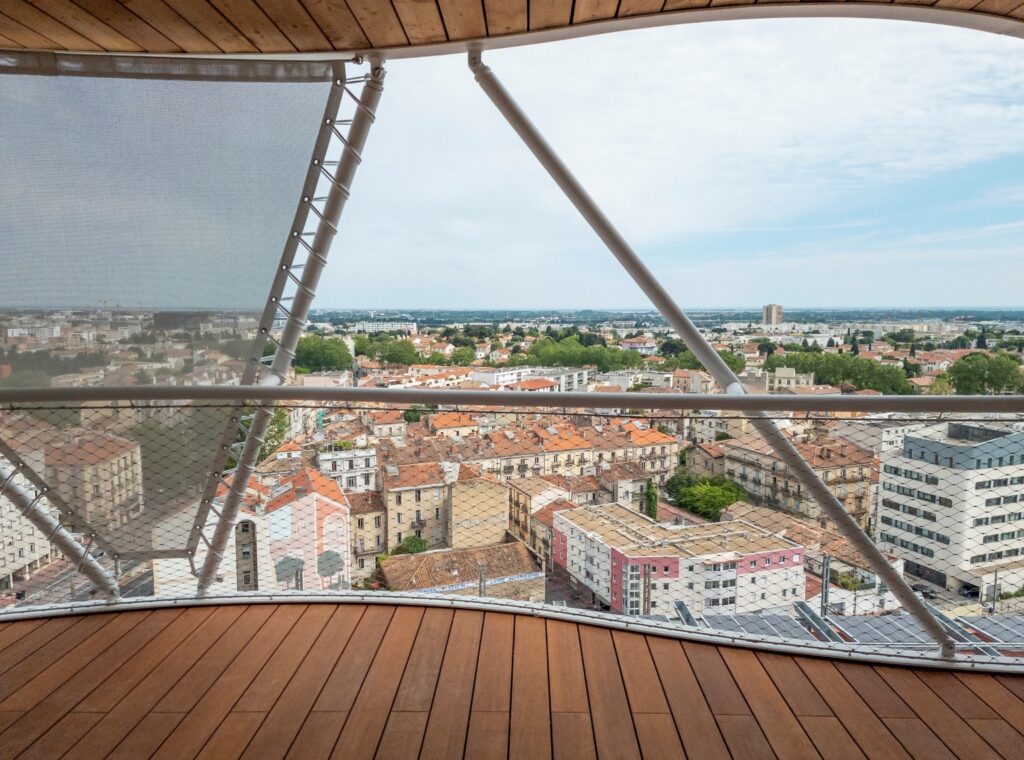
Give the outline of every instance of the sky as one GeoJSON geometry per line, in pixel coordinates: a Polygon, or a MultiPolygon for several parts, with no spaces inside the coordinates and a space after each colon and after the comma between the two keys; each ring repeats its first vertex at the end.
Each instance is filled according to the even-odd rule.
{"type": "MultiPolygon", "coordinates": [[[[769,302],[797,306],[1024,306],[1024,41],[973,31],[901,22],[858,20],[763,20],[665,27],[489,52],[485,59],[623,234],[683,307],[755,306],[769,302]]],[[[570,308],[647,306],[647,302],[476,86],[461,55],[390,63],[386,90],[317,304],[322,307],[570,308]]]]}
{"type": "MultiPolygon", "coordinates": [[[[683,308],[754,307],[771,301],[789,307],[1022,307],[1024,275],[1024,41],[975,31],[894,21],[796,19],[705,23],[626,32],[490,52],[484,58],[632,245],[683,308]]],[[[127,305],[167,308],[259,308],[266,296],[288,231],[323,105],[323,86],[171,83],[0,76],[0,307],[127,305]]],[[[647,308],[649,304],[474,83],[463,54],[389,62],[385,91],[315,304],[318,308],[481,309],[647,308]]]]}

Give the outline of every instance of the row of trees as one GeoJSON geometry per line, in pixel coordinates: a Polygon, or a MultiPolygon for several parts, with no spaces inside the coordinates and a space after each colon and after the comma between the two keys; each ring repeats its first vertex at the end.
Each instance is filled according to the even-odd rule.
{"type": "Polygon", "coordinates": [[[849,353],[840,354],[805,352],[800,352],[783,355],[771,355],[764,361],[764,369],[773,370],[779,367],[790,367],[801,373],[814,372],[815,382],[838,386],[847,382],[859,389],[873,389],[885,394],[910,394],[915,391],[902,368],[883,365],[872,359],[861,358],[849,353]]]}

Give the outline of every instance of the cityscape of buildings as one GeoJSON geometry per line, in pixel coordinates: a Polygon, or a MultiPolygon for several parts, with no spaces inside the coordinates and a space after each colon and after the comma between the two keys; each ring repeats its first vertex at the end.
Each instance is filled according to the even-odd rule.
{"type": "MultiPolygon", "coordinates": [[[[685,620],[711,615],[792,614],[797,601],[834,614],[877,615],[899,610],[899,603],[744,416],[697,409],[684,414],[639,408],[565,408],[540,410],[493,406],[428,407],[342,403],[282,404],[224,553],[217,586],[237,591],[367,589],[482,595],[685,620]]],[[[824,483],[900,571],[941,591],[1013,596],[1024,587],[1024,470],[1024,425],[1003,419],[940,421],[903,414],[779,414],[778,424],[824,483]]],[[[574,391],[709,394],[722,392],[671,331],[645,319],[465,321],[428,326],[389,315],[381,318],[311,320],[287,382],[306,387],[412,388],[553,393],[574,391]]],[[[181,403],[7,410],[0,415],[0,436],[54,491],[46,500],[105,563],[114,562],[147,593],[179,595],[195,591],[191,561],[173,553],[191,530],[223,416],[181,403]]],[[[957,392],[967,376],[950,368],[972,356],[1014,361],[1019,385],[1022,321],[784,322],[782,305],[768,304],[761,323],[729,322],[701,327],[752,394],[882,394],[895,376],[901,393],[957,392]]],[[[101,312],[0,314],[0,386],[237,385],[245,373],[258,322],[250,314],[101,312]]],[[[0,499],[0,584],[11,604],[65,592],[68,569],[50,543],[5,496],[0,499]]],[[[217,488],[216,505],[232,486],[229,473],[217,488]]]]}

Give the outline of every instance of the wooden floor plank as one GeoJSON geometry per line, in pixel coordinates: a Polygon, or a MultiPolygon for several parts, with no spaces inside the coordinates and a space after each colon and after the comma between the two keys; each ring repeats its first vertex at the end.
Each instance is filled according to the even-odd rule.
{"type": "MultiPolygon", "coordinates": [[[[57,672],[52,674],[55,678],[62,679],[59,686],[50,691],[50,685],[45,683],[46,672],[10,697],[10,703],[24,698],[26,714],[0,736],[0,758],[18,753],[44,733],[93,689],[96,684],[132,657],[181,614],[181,610],[158,610],[147,616],[122,637],[93,659],[80,663],[85,666],[72,675],[57,672]],[[44,684],[38,694],[32,695],[32,689],[44,684]]],[[[68,657],[60,662],[72,662],[68,657]]]]}
{"type": "Polygon", "coordinates": [[[334,758],[373,758],[382,735],[423,617],[423,608],[403,607],[396,609],[371,665],[361,685],[335,748],[334,758]]]}
{"type": "Polygon", "coordinates": [[[402,760],[418,757],[429,714],[425,711],[407,712],[392,711],[390,715],[376,755],[377,760],[402,760]]]}
{"type": "Polygon", "coordinates": [[[685,756],[672,716],[667,713],[633,713],[633,719],[643,758],[647,760],[655,758],[663,758],[667,760],[674,760],[685,756]]]}
{"type": "Polygon", "coordinates": [[[9,622],[0,627],[0,652],[5,651],[8,647],[12,646],[17,642],[28,637],[31,633],[49,621],[43,618],[35,618],[31,619],[9,622]]]}
{"type": "Polygon", "coordinates": [[[915,712],[956,755],[974,760],[992,760],[999,757],[986,742],[975,732],[912,671],[904,668],[876,666],[876,670],[915,712]]]}
{"type": "Polygon", "coordinates": [[[270,712],[291,678],[298,669],[323,630],[334,611],[329,605],[311,605],[303,611],[301,618],[291,629],[282,643],[240,696],[232,709],[241,712],[270,712]]]}
{"type": "Polygon", "coordinates": [[[977,695],[951,673],[947,672],[920,670],[916,675],[959,716],[965,720],[978,719],[995,719],[1000,717],[977,695]]]}
{"type": "Polygon", "coordinates": [[[186,716],[182,713],[150,712],[115,749],[106,760],[135,760],[149,757],[158,750],[166,739],[175,729],[186,716]]]}
{"type": "Polygon", "coordinates": [[[1024,733],[1024,702],[994,677],[977,673],[957,673],[956,677],[982,699],[1005,720],[1020,732],[1024,733]]]}
{"type": "MultiPolygon", "coordinates": [[[[776,687],[782,694],[793,713],[802,717],[834,717],[833,713],[792,657],[770,652],[758,652],[757,656],[776,687]]],[[[819,725],[827,725],[826,721],[819,725]]]]}
{"type": "Polygon", "coordinates": [[[478,611],[458,610],[454,615],[448,640],[437,683],[437,694],[444,695],[433,700],[420,753],[421,760],[462,756],[466,738],[484,614],[478,611]]]}
{"type": "MultiPolygon", "coordinates": [[[[325,712],[310,712],[294,740],[288,752],[287,758],[294,760],[324,760],[330,757],[348,717],[347,713],[325,712]]],[[[388,718],[386,713],[383,718],[388,718]]]]}
{"type": "Polygon", "coordinates": [[[508,757],[509,743],[510,717],[509,712],[497,711],[472,711],[467,731],[464,758],[485,758],[497,760],[503,760],[508,757]]]}
{"type": "Polygon", "coordinates": [[[722,714],[715,716],[722,735],[734,758],[742,758],[746,760],[775,760],[776,756],[753,715],[722,714]]]}
{"type": "Polygon", "coordinates": [[[818,753],[791,710],[754,653],[749,650],[723,646],[719,651],[770,744],[776,753],[787,758],[808,758],[812,760],[818,757],[818,753]]]}
{"type": "Polygon", "coordinates": [[[513,653],[509,747],[509,757],[515,760],[522,758],[541,760],[551,757],[550,697],[549,693],[548,658],[545,623],[541,618],[522,616],[515,617],[515,631],[513,653]]]}
{"type": "Polygon", "coordinates": [[[912,718],[917,717],[914,712],[897,693],[873,668],[854,663],[836,662],[835,666],[845,679],[874,712],[879,718],[912,718]]]}
{"type": "Polygon", "coordinates": [[[53,758],[311,758],[551,757],[782,758],[1024,758],[1024,677],[834,661],[725,647],[502,612],[383,605],[289,604],[184,608],[85,615],[23,625],[0,623],[9,677],[0,678],[0,757],[53,758]],[[10,649],[27,653],[26,662],[10,663],[10,649]],[[38,633],[43,643],[24,643],[38,633]]]}
{"type": "Polygon", "coordinates": [[[337,712],[348,712],[352,708],[362,686],[363,680],[371,665],[387,631],[395,610],[386,606],[374,605],[369,607],[363,616],[349,644],[341,655],[312,709],[337,712]]]}
{"type": "Polygon", "coordinates": [[[184,642],[193,642],[200,627],[209,621],[215,611],[214,607],[194,607],[186,609],[161,632],[134,656],[112,673],[75,706],[74,710],[89,712],[109,712],[134,688],[184,642]]]}
{"type": "Polygon", "coordinates": [[[589,713],[589,703],[577,625],[568,621],[546,620],[551,712],[580,712],[589,713]]]}
{"type": "Polygon", "coordinates": [[[997,752],[1005,758],[1024,758],[1024,737],[1005,721],[998,719],[974,719],[968,720],[969,725],[997,752]]]}
{"type": "MultiPolygon", "coordinates": [[[[216,732],[197,757],[200,760],[233,760],[241,756],[252,741],[257,731],[264,721],[266,714],[258,712],[231,712],[225,719],[216,732]]],[[[269,754],[261,757],[279,757],[279,755],[269,754]]]]}
{"type": "Polygon", "coordinates": [[[472,712],[509,712],[511,703],[513,650],[513,645],[516,617],[510,614],[487,612],[484,617],[475,681],[472,708],[472,712]]]}
{"type": "Polygon", "coordinates": [[[270,605],[254,605],[248,609],[160,700],[152,711],[186,713],[191,710],[207,691],[214,686],[218,679],[231,665],[238,655],[258,633],[276,611],[270,605]]]}
{"type": "Polygon", "coordinates": [[[589,712],[553,712],[551,716],[552,732],[552,755],[555,760],[591,760],[597,757],[594,741],[592,720],[589,712]]]}
{"type": "Polygon", "coordinates": [[[630,712],[624,684],[616,658],[611,635],[609,630],[586,626],[580,626],[579,633],[597,750],[600,756],[615,756],[625,758],[640,758],[640,750],[632,721],[624,718],[630,712]]]}
{"type": "Polygon", "coordinates": [[[263,752],[267,756],[281,757],[285,755],[329,677],[367,610],[364,605],[338,605],[320,635],[294,675],[290,680],[256,735],[251,756],[257,757],[263,752]]]}
{"type": "Polygon", "coordinates": [[[416,712],[429,713],[433,700],[436,686],[447,644],[454,614],[452,609],[431,608],[426,610],[407,666],[393,706],[393,712],[416,712]]]}
{"type": "Polygon", "coordinates": [[[870,758],[909,758],[908,754],[904,751],[893,735],[843,676],[832,662],[815,658],[797,658],[798,665],[863,752],[870,758]]]}
{"type": "MultiPolygon", "coordinates": [[[[84,616],[75,624],[24,659],[14,667],[5,672],[0,680],[0,700],[5,700],[29,682],[46,671],[53,672],[53,668],[62,670],[66,667],[60,661],[89,639],[97,632],[110,626],[114,626],[111,630],[118,635],[123,632],[125,623],[117,621],[118,615],[95,614],[84,616]]],[[[67,662],[74,663],[74,656],[70,655],[67,662]]],[[[98,641],[103,644],[102,636],[98,641]]]]}
{"type": "Polygon", "coordinates": [[[194,695],[181,695],[169,700],[170,694],[161,701],[161,705],[187,705],[191,710],[159,748],[154,757],[194,757],[212,736],[228,713],[306,610],[304,605],[287,604],[277,607],[272,616],[240,651],[238,655],[212,686],[194,695]]]}
{"type": "Polygon", "coordinates": [[[864,760],[865,756],[838,719],[833,716],[823,716],[809,715],[799,717],[800,722],[824,760],[864,760]]]}
{"type": "Polygon", "coordinates": [[[50,760],[64,756],[69,751],[75,747],[77,742],[100,721],[103,715],[94,713],[81,713],[71,712],[66,714],[54,724],[52,728],[21,753],[19,757],[28,760],[50,760]]]}
{"type": "Polygon", "coordinates": [[[22,636],[2,649],[0,649],[0,675],[4,674],[10,668],[22,662],[84,619],[76,617],[59,617],[48,620],[42,625],[31,630],[31,635],[22,636]]]}
{"type": "Polygon", "coordinates": [[[632,713],[669,713],[668,703],[660,686],[660,680],[644,635],[620,631],[613,631],[612,635],[616,655],[618,659],[632,713]]]}
{"type": "Polygon", "coordinates": [[[954,760],[956,757],[928,727],[920,719],[916,718],[887,718],[883,720],[887,727],[898,739],[909,754],[916,760],[954,760]]]}
{"type": "Polygon", "coordinates": [[[713,760],[725,760],[730,757],[723,738],[705,699],[700,686],[680,643],[671,639],[649,636],[647,642],[657,669],[659,677],[686,753],[689,757],[713,760]]]}
{"type": "Polygon", "coordinates": [[[86,760],[103,757],[121,742],[191,667],[242,615],[247,609],[242,604],[216,608],[210,616],[161,661],[109,712],[82,738],[68,754],[68,758],[86,760]]]}
{"type": "Polygon", "coordinates": [[[685,641],[683,647],[687,658],[712,712],[715,716],[724,715],[751,715],[750,708],[736,684],[717,647],[685,641]]]}

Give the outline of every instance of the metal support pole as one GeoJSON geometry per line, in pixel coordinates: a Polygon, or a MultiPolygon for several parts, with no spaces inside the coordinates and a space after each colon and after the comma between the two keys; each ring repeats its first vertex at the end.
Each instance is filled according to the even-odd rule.
{"type": "Polygon", "coordinates": [[[3,492],[17,507],[24,517],[67,557],[69,561],[97,587],[105,592],[108,601],[113,602],[119,600],[120,592],[116,582],[99,562],[90,555],[88,549],[81,546],[69,532],[45,509],[40,504],[46,495],[41,492],[33,492],[19,482],[17,470],[14,466],[6,462],[0,462],[0,482],[6,484],[3,492]]]}
{"type": "MultiPolygon", "coordinates": [[[[484,64],[479,49],[469,52],[469,66],[481,88],[605,245],[724,391],[731,395],[744,395],[747,391],[737,377],[671,297],[562,161],[504,87],[489,67],[484,64]]],[[[954,643],[940,623],[928,611],[923,602],[865,534],[778,427],[760,411],[751,414],[751,423],[836,525],[838,529],[865,558],[871,568],[887,582],[901,603],[921,624],[941,647],[943,655],[949,657],[955,653],[954,643]]]]}
{"type": "MultiPolygon", "coordinates": [[[[287,312],[287,320],[269,371],[260,381],[261,386],[282,386],[292,362],[298,342],[306,325],[306,320],[346,202],[350,194],[350,189],[383,89],[385,70],[380,59],[371,59],[371,73],[362,88],[347,136],[342,139],[342,154],[336,171],[330,178],[330,187],[322,209],[317,212],[319,220],[297,290],[287,312]]],[[[213,583],[236,519],[250,477],[255,469],[274,410],[273,404],[257,407],[252,420],[212,538],[199,574],[198,593],[203,596],[213,583]]],[[[319,156],[313,160],[323,168],[325,156],[319,156]]],[[[303,200],[312,208],[313,198],[307,195],[303,200]]],[[[293,235],[302,234],[298,229],[293,235]]]]}

